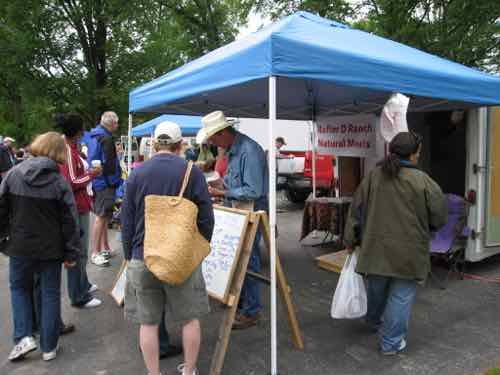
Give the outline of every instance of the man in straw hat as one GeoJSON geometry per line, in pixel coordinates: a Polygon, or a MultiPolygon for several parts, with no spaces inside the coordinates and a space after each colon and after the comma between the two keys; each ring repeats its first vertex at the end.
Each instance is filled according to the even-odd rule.
{"type": "MultiPolygon", "coordinates": [[[[182,285],[170,285],[161,281],[145,266],[144,259],[145,215],[145,197],[149,195],[178,196],[187,167],[187,162],[179,156],[182,149],[182,137],[180,127],[175,123],[166,121],[159,124],[155,130],[153,144],[155,155],[132,172],[129,178],[122,208],[122,229],[124,256],[129,261],[127,269],[127,283],[125,299],[125,314],[127,318],[140,324],[140,344],[146,366],[150,375],[160,375],[159,362],[159,346],[158,329],[165,311],[166,319],[171,322],[181,322],[183,326],[183,345],[185,362],[179,366],[179,371],[184,375],[197,375],[196,365],[201,339],[201,330],[199,318],[209,312],[208,297],[200,265],[182,285]]],[[[210,242],[214,225],[214,217],[211,199],[203,173],[194,165],[183,197],[195,203],[198,208],[197,225],[200,233],[210,242]]]]}
{"type": "MultiPolygon", "coordinates": [[[[233,127],[234,122],[226,119],[222,111],[215,111],[202,118],[203,126],[197,134],[197,143],[209,142],[227,150],[228,160],[227,174],[224,178],[224,189],[209,187],[210,194],[215,197],[223,197],[225,205],[248,210],[267,210],[268,204],[268,167],[265,153],[259,144],[247,136],[237,131],[233,127]]],[[[244,329],[256,325],[260,317],[261,306],[258,280],[246,277],[242,289],[236,318],[233,329],[244,329]]],[[[261,263],[259,247],[260,233],[258,233],[254,243],[248,268],[252,271],[260,273],[261,263]]]]}

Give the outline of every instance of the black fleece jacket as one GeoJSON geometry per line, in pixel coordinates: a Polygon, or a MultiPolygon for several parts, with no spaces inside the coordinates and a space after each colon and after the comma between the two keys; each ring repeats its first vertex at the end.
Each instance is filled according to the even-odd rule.
{"type": "Polygon", "coordinates": [[[25,161],[10,170],[0,185],[0,227],[9,234],[9,240],[4,251],[6,255],[44,260],[77,260],[80,247],[80,235],[77,225],[77,215],[76,206],[71,188],[59,171],[57,164],[50,159],[43,157],[37,157],[25,161]]]}

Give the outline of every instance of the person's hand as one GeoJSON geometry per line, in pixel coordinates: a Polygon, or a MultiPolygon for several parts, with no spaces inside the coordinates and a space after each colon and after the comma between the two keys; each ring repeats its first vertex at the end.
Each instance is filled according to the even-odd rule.
{"type": "Polygon", "coordinates": [[[224,190],[220,189],[210,186],[208,188],[209,194],[213,197],[223,197],[224,195],[224,190]]]}
{"type": "Polygon", "coordinates": [[[102,172],[102,167],[98,166],[99,167],[93,167],[89,169],[89,173],[94,177],[100,175],[102,172]]]}
{"type": "Polygon", "coordinates": [[[76,262],[74,261],[64,261],[64,266],[66,269],[75,267],[76,266],[76,262]]]}

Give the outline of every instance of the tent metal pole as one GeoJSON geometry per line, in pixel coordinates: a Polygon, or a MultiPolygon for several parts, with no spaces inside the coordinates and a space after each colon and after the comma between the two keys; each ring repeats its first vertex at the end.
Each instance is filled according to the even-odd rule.
{"type": "Polygon", "coordinates": [[[274,128],[277,115],[276,90],[276,76],[270,76],[269,79],[269,164],[269,204],[270,226],[270,270],[271,286],[270,290],[271,298],[270,305],[271,303],[271,375],[278,375],[277,368],[277,327],[276,274],[276,238],[275,234],[276,224],[276,152],[274,138],[274,128]]]}
{"type": "Polygon", "coordinates": [[[153,155],[154,136],[154,132],[152,132],[150,136],[150,140],[149,144],[150,142],[149,153],[149,159],[151,159],[153,155]]]}
{"type": "Polygon", "coordinates": [[[313,199],[317,198],[316,197],[317,184],[316,183],[316,158],[317,152],[316,143],[316,122],[314,118],[312,122],[311,120],[312,126],[312,170],[313,182],[312,180],[313,188],[313,199]]]}
{"type": "Polygon", "coordinates": [[[132,113],[129,113],[128,130],[127,151],[127,177],[129,177],[131,172],[132,162],[132,113]]]}
{"type": "Polygon", "coordinates": [[[309,95],[311,102],[311,112],[312,134],[312,173],[313,179],[312,177],[313,193],[313,199],[315,199],[317,195],[317,177],[316,172],[317,174],[316,165],[317,146],[316,133],[316,117],[317,105],[313,90],[310,87],[309,95]]]}

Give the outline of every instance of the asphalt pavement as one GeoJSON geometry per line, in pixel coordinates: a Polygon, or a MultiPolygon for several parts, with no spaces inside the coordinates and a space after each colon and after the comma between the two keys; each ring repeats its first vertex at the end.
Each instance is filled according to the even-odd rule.
{"type": "MultiPolygon", "coordinates": [[[[378,353],[376,336],[367,329],[361,320],[332,320],[329,316],[331,298],[339,275],[316,268],[314,257],[333,251],[329,246],[308,246],[322,240],[322,236],[308,237],[302,245],[299,240],[302,212],[300,206],[286,205],[278,214],[279,235],[278,244],[280,257],[290,286],[306,348],[302,352],[293,348],[285,316],[280,304],[278,314],[278,367],[281,375],[466,375],[479,374],[482,370],[500,362],[500,285],[477,281],[452,279],[443,291],[433,281],[419,288],[409,330],[408,347],[405,353],[392,357],[383,357],[378,353]]],[[[108,294],[121,262],[121,256],[114,257],[110,268],[98,268],[89,264],[88,270],[91,281],[98,284],[100,291],[95,295],[104,301],[103,306],[89,310],[75,309],[69,306],[64,279],[63,300],[63,320],[76,324],[76,332],[60,339],[61,349],[55,361],[44,363],[38,350],[21,362],[11,363],[6,359],[12,347],[12,323],[8,282],[8,259],[0,255],[0,310],[1,314],[0,331],[0,374],[23,375],[147,375],[138,347],[136,326],[124,320],[123,311],[108,294]]],[[[262,293],[265,308],[262,320],[257,327],[232,333],[223,371],[224,375],[264,375],[270,372],[270,349],[269,288],[263,284],[262,293]]],[[[199,363],[199,375],[207,375],[212,354],[214,350],[223,307],[212,301],[212,313],[203,322],[203,340],[199,363]]],[[[500,258],[496,257],[468,267],[468,272],[488,276],[500,276],[500,258]]],[[[161,360],[164,375],[178,374],[176,368],[183,357],[161,360]]],[[[174,343],[180,343],[180,327],[168,325],[174,343]]],[[[119,251],[120,243],[115,239],[112,246],[119,251]]],[[[437,276],[443,276],[444,270],[436,268],[437,276]]],[[[268,266],[268,256],[264,254],[264,266],[268,266]]]]}

